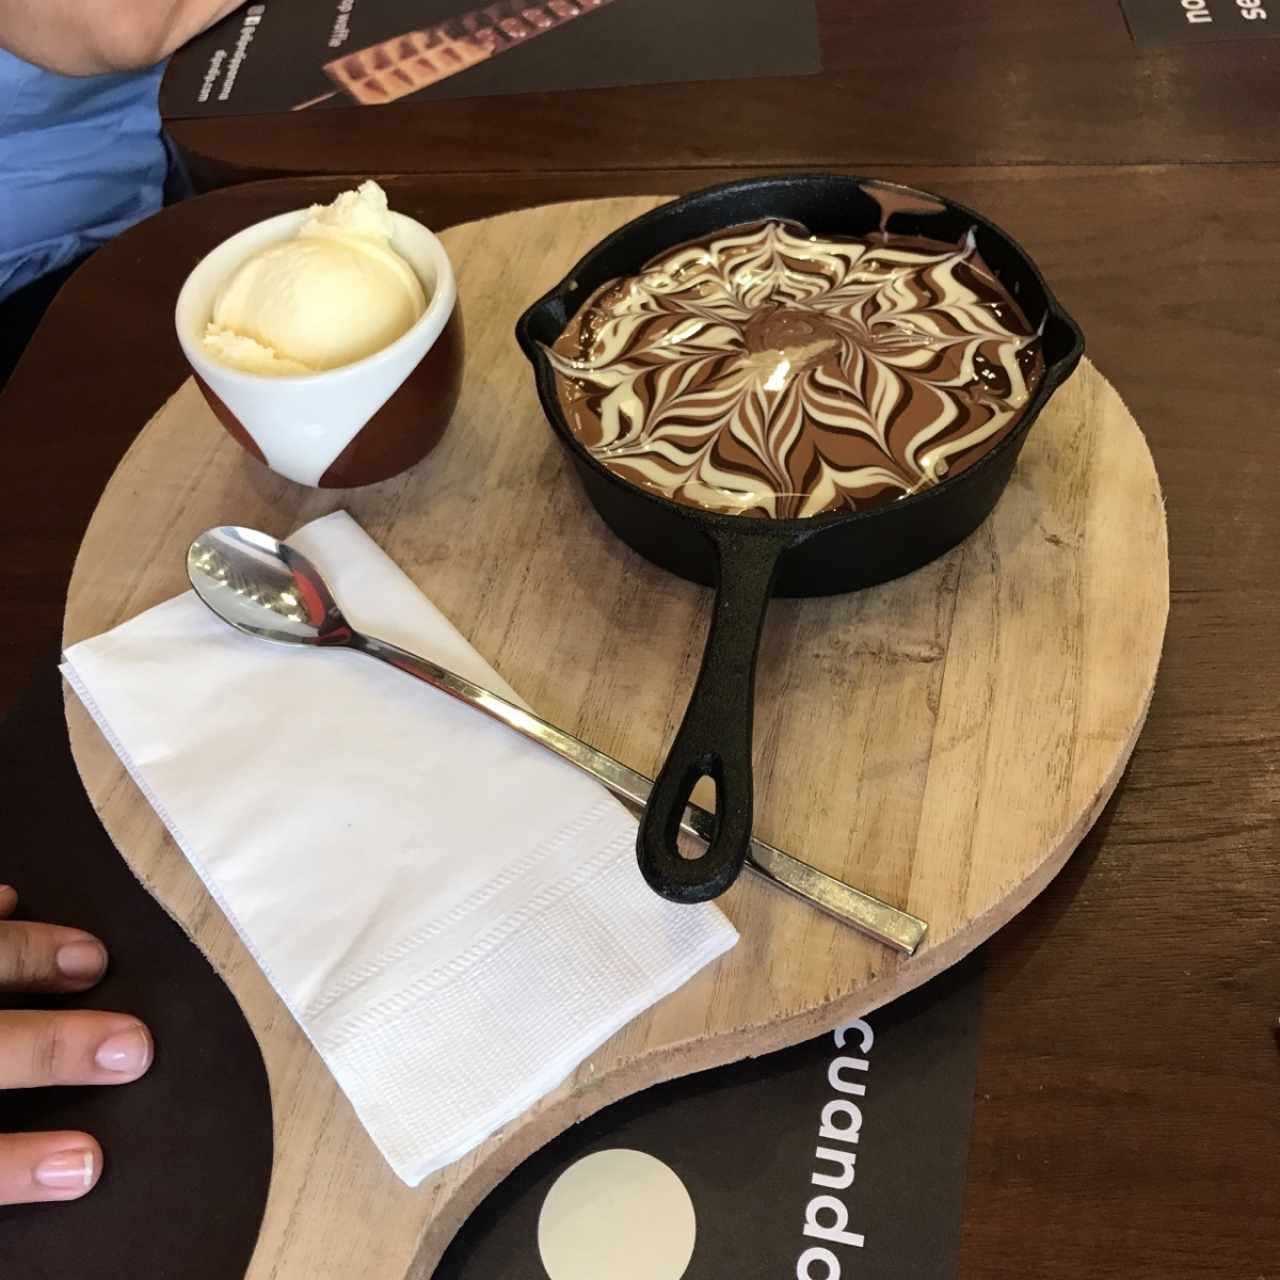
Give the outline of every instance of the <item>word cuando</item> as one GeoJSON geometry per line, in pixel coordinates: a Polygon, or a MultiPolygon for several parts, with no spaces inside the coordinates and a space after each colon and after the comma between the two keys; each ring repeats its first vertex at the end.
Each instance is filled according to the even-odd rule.
{"type": "MultiPolygon", "coordinates": [[[[845,1192],[854,1182],[857,1153],[849,1149],[858,1143],[862,1125],[862,1109],[848,1098],[865,1096],[866,1088],[855,1076],[868,1071],[868,1058],[847,1054],[834,1058],[828,1068],[828,1082],[839,1095],[823,1106],[818,1134],[820,1142],[840,1145],[819,1145],[814,1153],[819,1166],[810,1177],[814,1186],[845,1192]]],[[[843,1200],[833,1194],[816,1194],[806,1205],[804,1236],[825,1243],[807,1247],[796,1262],[796,1280],[840,1280],[843,1264],[829,1245],[833,1244],[862,1249],[865,1236],[849,1230],[849,1211],[843,1200]]],[[[864,1019],[856,1019],[837,1028],[834,1034],[836,1048],[845,1049],[849,1035],[858,1035],[857,1053],[866,1056],[875,1041],[872,1029],[864,1019]]]]}

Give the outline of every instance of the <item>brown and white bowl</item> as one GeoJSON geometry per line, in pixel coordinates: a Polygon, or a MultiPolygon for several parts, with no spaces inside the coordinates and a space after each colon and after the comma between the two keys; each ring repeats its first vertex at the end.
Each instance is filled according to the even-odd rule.
{"type": "Polygon", "coordinates": [[[222,424],[245,449],[273,471],[303,485],[334,488],[359,486],[387,479],[422,460],[439,441],[452,414],[460,388],[463,358],[463,333],[454,273],[442,243],[424,225],[393,212],[392,247],[410,264],[423,284],[429,303],[420,319],[396,341],[362,360],[316,374],[274,377],[234,369],[209,356],[201,343],[219,289],[248,257],[269,245],[292,237],[308,216],[308,210],[297,210],[256,223],[221,243],[198,263],[181,288],[175,311],[177,335],[203,395],[222,424]]]}

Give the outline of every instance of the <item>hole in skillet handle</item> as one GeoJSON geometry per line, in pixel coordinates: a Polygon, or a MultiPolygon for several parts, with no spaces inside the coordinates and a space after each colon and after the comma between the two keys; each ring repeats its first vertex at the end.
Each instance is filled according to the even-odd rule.
{"type": "Polygon", "coordinates": [[[753,811],[752,751],[755,671],[761,633],[778,564],[783,553],[805,537],[767,522],[740,518],[751,523],[741,530],[702,529],[717,547],[719,567],[718,585],[709,633],[699,674],[682,722],[656,780],[636,836],[638,863],[646,881],[659,895],[676,902],[701,902],[719,896],[734,882],[745,864],[752,833],[753,811]],[[700,857],[682,856],[678,843],[680,822],[694,787],[705,776],[715,782],[715,821],[712,839],[700,857]]]}

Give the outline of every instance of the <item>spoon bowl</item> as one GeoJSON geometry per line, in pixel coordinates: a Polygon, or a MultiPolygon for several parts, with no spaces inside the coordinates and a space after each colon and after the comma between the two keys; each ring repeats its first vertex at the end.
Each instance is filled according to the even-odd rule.
{"type": "Polygon", "coordinates": [[[187,553],[187,573],[195,593],[212,611],[242,633],[277,643],[319,646],[349,645],[354,636],[319,571],[302,553],[265,533],[240,526],[220,526],[207,531],[194,540],[187,553]]]}

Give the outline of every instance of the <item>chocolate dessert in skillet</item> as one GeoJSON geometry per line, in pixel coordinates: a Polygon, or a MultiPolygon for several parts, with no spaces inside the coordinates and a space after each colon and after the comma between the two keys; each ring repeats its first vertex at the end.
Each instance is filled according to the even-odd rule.
{"type": "Polygon", "coordinates": [[[742,180],[694,192],[640,215],[601,240],[519,318],[516,336],[533,366],[539,400],[591,503],[612,531],[655,564],[716,589],[703,664],[639,825],[636,850],[642,875],[659,894],[686,903],[714,897],[732,883],[747,856],[754,814],[752,755],[754,679],[762,625],[772,595],[817,596],[871,587],[919,568],[954,547],[991,514],[1035,419],[1081,359],[1083,337],[1019,244],[981,214],[928,192],[852,175],[795,174],[742,180]],[[701,857],[684,857],[676,842],[683,808],[701,776],[715,780],[715,831],[701,857]]]}
{"type": "Polygon", "coordinates": [[[1006,437],[1042,381],[1045,369],[1039,334],[982,258],[971,233],[959,244],[878,232],[860,237],[814,236],[796,222],[769,219],[727,229],[668,251],[649,261],[639,273],[604,284],[575,315],[550,352],[561,408],[573,433],[598,461],[621,478],[666,498],[718,513],[787,519],[879,506],[930,487],[970,466],[1006,437]]]}

